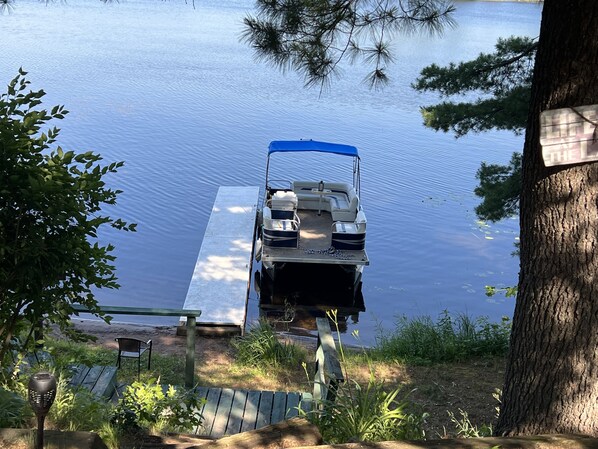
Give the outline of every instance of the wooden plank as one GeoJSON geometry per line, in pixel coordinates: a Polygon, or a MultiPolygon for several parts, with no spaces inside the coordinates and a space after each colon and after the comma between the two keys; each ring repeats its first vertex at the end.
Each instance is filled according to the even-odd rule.
{"type": "MultiPolygon", "coordinates": [[[[183,309],[201,309],[203,312],[197,326],[234,326],[242,330],[245,324],[248,291],[250,286],[254,234],[259,196],[259,187],[253,186],[243,187],[221,186],[218,191],[206,229],[185,300],[183,309]]],[[[186,321],[182,316],[181,321],[186,321]]]]}
{"type": "Polygon", "coordinates": [[[223,388],[215,415],[214,422],[210,435],[217,438],[224,436],[227,426],[230,414],[234,396],[234,389],[223,388]]]}
{"type": "Polygon", "coordinates": [[[244,419],[245,409],[245,404],[246,406],[248,392],[244,390],[235,390],[234,397],[228,422],[226,429],[225,434],[230,435],[239,433],[244,419]]]}
{"type": "Polygon", "coordinates": [[[88,372],[85,378],[81,384],[81,386],[90,390],[91,391],[94,387],[103,369],[103,366],[92,366],[88,372]]]}
{"type": "MultiPolygon", "coordinates": [[[[110,314],[135,315],[160,316],[182,316],[180,315],[198,317],[201,315],[202,311],[198,309],[194,309],[162,308],[145,308],[121,306],[100,306],[101,311],[110,314]]],[[[75,312],[80,313],[90,313],[89,308],[79,304],[73,304],[72,307],[75,312]]]]}
{"type": "Polygon", "coordinates": [[[262,392],[253,390],[248,392],[247,399],[245,407],[245,412],[240,432],[244,432],[256,429],[258,414],[262,392]]]}
{"type": "MultiPolygon", "coordinates": [[[[200,402],[199,411],[203,418],[203,412],[206,406],[207,402],[207,396],[209,391],[209,387],[197,387],[195,390],[195,394],[197,398],[200,402]]],[[[202,429],[202,422],[194,430],[194,434],[200,434],[202,429]]]]}
{"type": "Polygon", "coordinates": [[[306,413],[310,413],[313,409],[314,403],[312,394],[307,392],[303,392],[301,395],[301,398],[299,407],[306,413]]]}
{"type": "Polygon", "coordinates": [[[319,340],[324,353],[325,371],[326,374],[338,382],[344,382],[344,375],[337,355],[337,351],[328,320],[327,318],[319,317],[316,320],[318,330],[319,340]]]}
{"type": "Polygon", "coordinates": [[[75,387],[79,387],[87,375],[89,371],[90,367],[83,365],[78,365],[75,367],[75,371],[71,379],[70,384],[71,385],[75,387]]]}
{"type": "Polygon", "coordinates": [[[273,404],[274,397],[274,393],[267,391],[263,391],[260,397],[260,401],[256,423],[256,429],[266,426],[271,424],[271,419],[273,404]]]}
{"type": "Polygon", "coordinates": [[[91,391],[98,396],[105,397],[111,397],[112,394],[115,388],[116,382],[117,371],[116,367],[108,366],[103,366],[100,374],[96,382],[91,391]]]}
{"type": "Polygon", "coordinates": [[[300,393],[287,393],[287,399],[286,408],[285,419],[289,419],[298,415],[299,411],[298,411],[300,399],[300,393]]]}
{"type": "Polygon", "coordinates": [[[286,404],[287,394],[284,392],[275,392],[274,395],[273,403],[271,421],[271,425],[281,421],[285,420],[286,408],[286,404]]]}
{"type": "Polygon", "coordinates": [[[207,402],[202,410],[203,419],[202,426],[202,431],[197,433],[204,435],[211,435],[212,430],[218,406],[222,392],[222,388],[210,388],[207,394],[206,399],[207,402]]]}
{"type": "Polygon", "coordinates": [[[325,398],[327,394],[327,390],[325,374],[325,368],[324,351],[322,346],[318,337],[318,344],[316,352],[315,371],[314,376],[313,397],[319,401],[325,398]]]}

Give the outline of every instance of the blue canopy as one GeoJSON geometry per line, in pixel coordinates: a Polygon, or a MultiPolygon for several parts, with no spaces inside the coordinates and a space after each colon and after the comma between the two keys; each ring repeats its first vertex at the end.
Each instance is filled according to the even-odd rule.
{"type": "Polygon", "coordinates": [[[331,153],[359,158],[358,152],[357,148],[353,146],[340,144],[309,140],[298,140],[296,141],[272,141],[269,146],[268,155],[269,155],[275,152],[292,152],[311,151],[331,153]]]}

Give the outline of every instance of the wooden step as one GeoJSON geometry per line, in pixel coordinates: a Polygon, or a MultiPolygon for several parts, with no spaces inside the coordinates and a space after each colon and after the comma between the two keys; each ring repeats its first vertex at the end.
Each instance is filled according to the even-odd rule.
{"type": "Polygon", "coordinates": [[[70,386],[77,387],[82,387],[87,389],[97,396],[109,398],[113,395],[116,385],[117,368],[113,366],[101,366],[97,365],[90,367],[83,365],[77,365],[73,369],[74,373],[69,383],[70,386]]]}

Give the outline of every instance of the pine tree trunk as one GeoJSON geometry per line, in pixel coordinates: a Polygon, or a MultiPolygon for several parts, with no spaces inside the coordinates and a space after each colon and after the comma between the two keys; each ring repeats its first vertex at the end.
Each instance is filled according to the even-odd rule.
{"type": "Polygon", "coordinates": [[[598,0],[546,0],[544,4],[539,45],[533,79],[531,105],[523,157],[523,185],[521,199],[521,262],[519,284],[501,411],[496,429],[496,435],[552,433],[582,433],[598,437],[598,162],[546,168],[542,159],[539,138],[539,114],[543,110],[598,104],[598,0]]]}

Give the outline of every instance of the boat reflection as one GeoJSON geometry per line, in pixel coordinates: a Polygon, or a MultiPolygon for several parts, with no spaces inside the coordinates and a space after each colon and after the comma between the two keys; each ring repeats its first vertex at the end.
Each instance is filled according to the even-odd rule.
{"type": "Polygon", "coordinates": [[[344,270],[342,266],[334,265],[326,266],[296,263],[286,267],[277,273],[276,282],[267,275],[261,275],[260,270],[255,271],[254,287],[259,297],[259,311],[260,317],[266,318],[274,325],[282,330],[299,335],[312,335],[316,328],[315,317],[326,316],[327,311],[336,310],[339,331],[346,332],[349,323],[356,324],[359,320],[359,313],[365,311],[365,306],[362,290],[362,281],[353,282],[354,273],[350,270],[344,270]]]}

